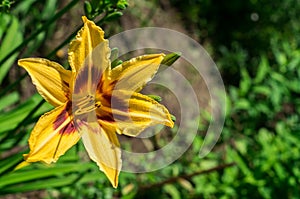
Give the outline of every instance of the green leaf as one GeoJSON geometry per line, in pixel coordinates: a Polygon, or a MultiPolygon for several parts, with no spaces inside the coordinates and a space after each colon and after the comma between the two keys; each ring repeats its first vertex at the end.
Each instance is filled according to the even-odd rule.
{"type": "Polygon", "coordinates": [[[108,21],[106,22],[111,21],[112,21],[122,16],[124,14],[122,12],[116,11],[118,12],[114,12],[109,14],[105,17],[105,21],[108,21]]]}
{"type": "Polygon", "coordinates": [[[1,98],[0,99],[0,111],[1,111],[5,108],[10,106],[11,105],[15,103],[19,100],[19,94],[17,92],[13,92],[9,94],[4,96],[1,98]]]}
{"type": "Polygon", "coordinates": [[[164,191],[171,196],[172,199],[181,199],[179,190],[173,185],[169,184],[167,186],[166,184],[163,188],[164,191]]]}
{"type": "Polygon", "coordinates": [[[149,97],[153,99],[158,102],[161,102],[162,100],[163,99],[159,96],[155,95],[150,94],[152,95],[146,95],[149,97]]]}
{"type": "MultiPolygon", "coordinates": [[[[43,100],[41,96],[37,94],[35,94],[25,102],[20,105],[11,111],[0,114],[0,127],[1,125],[0,133],[8,131],[13,129],[24,119],[25,119],[32,110],[38,104],[43,100]]],[[[43,106],[38,109],[32,117],[36,117],[47,111],[51,109],[53,107],[49,104],[44,102],[43,106]]]]}
{"type": "Polygon", "coordinates": [[[127,9],[125,8],[128,6],[128,2],[125,0],[119,0],[117,4],[117,8],[121,10],[127,9]]]}
{"type": "Polygon", "coordinates": [[[117,66],[123,63],[123,61],[118,59],[115,60],[111,63],[111,67],[112,69],[117,66]]]}
{"type": "MultiPolygon", "coordinates": [[[[273,51],[274,55],[277,62],[280,67],[281,65],[281,67],[286,65],[287,63],[287,58],[285,54],[281,52],[277,49],[276,48],[275,46],[273,49],[273,51]]],[[[283,67],[281,72],[285,72],[283,67]]]]}
{"type": "Polygon", "coordinates": [[[299,79],[295,79],[293,80],[292,80],[285,82],[286,86],[292,91],[298,93],[300,93],[300,83],[299,79]]]}
{"type": "Polygon", "coordinates": [[[274,169],[279,179],[283,181],[286,179],[286,174],[287,174],[285,170],[281,164],[282,163],[276,162],[274,165],[274,169]]]}
{"type": "Polygon", "coordinates": [[[235,102],[234,107],[236,110],[248,110],[251,106],[250,101],[249,101],[246,99],[239,99],[239,100],[235,102]]]}
{"type": "Polygon", "coordinates": [[[14,10],[14,12],[23,14],[27,14],[35,2],[39,1],[37,0],[27,0],[25,1],[19,1],[14,10]]]}
{"type": "Polygon", "coordinates": [[[268,60],[267,59],[265,56],[262,56],[261,61],[258,67],[258,70],[256,76],[254,80],[254,84],[255,83],[257,84],[262,82],[265,78],[270,69],[268,60]]]}
{"type": "MultiPolygon", "coordinates": [[[[72,172],[80,172],[85,171],[91,168],[88,164],[81,165],[77,163],[68,164],[64,163],[65,164],[57,164],[51,167],[52,166],[42,166],[44,167],[39,169],[35,168],[30,168],[29,170],[28,166],[29,167],[33,165],[27,166],[27,167],[26,169],[22,170],[18,170],[10,173],[4,176],[0,177],[0,187],[4,187],[10,185],[27,182],[28,181],[44,178],[54,177],[63,177],[64,174],[72,172]]],[[[48,181],[47,179],[47,183],[48,185],[48,181]]]]}
{"type": "Polygon", "coordinates": [[[168,54],[164,57],[164,58],[161,63],[162,65],[171,66],[176,60],[180,58],[181,54],[180,52],[176,52],[168,54]]]}
{"type": "Polygon", "coordinates": [[[171,114],[171,120],[174,122],[176,122],[176,116],[175,116],[171,114]]]}
{"type": "Polygon", "coordinates": [[[241,67],[241,74],[242,78],[240,82],[240,94],[241,96],[245,96],[248,93],[251,86],[251,81],[252,81],[248,73],[247,69],[243,67],[242,69],[241,67]]]}
{"type": "Polygon", "coordinates": [[[87,1],[84,2],[84,7],[85,15],[90,19],[91,19],[91,15],[93,10],[92,7],[91,3],[87,1]]]}
{"type": "Polygon", "coordinates": [[[111,51],[111,58],[112,62],[111,63],[111,67],[112,69],[119,65],[123,63],[123,61],[119,59],[119,54],[118,56],[119,51],[118,48],[112,48],[111,51]]]}
{"type": "Polygon", "coordinates": [[[300,63],[300,55],[299,51],[295,51],[298,52],[294,54],[296,54],[294,58],[288,63],[288,66],[287,66],[289,70],[296,70],[298,67],[300,63]]]}
{"type": "Polygon", "coordinates": [[[254,107],[253,107],[255,111],[256,109],[256,113],[263,113],[267,115],[269,114],[273,114],[272,113],[274,110],[274,108],[270,109],[270,105],[269,107],[268,104],[264,103],[256,103],[254,107]]]}
{"type": "Polygon", "coordinates": [[[56,9],[57,5],[57,4],[56,0],[46,0],[44,3],[44,8],[39,17],[40,19],[44,20],[48,20],[52,16],[54,15],[57,8],[56,9]]]}
{"type": "Polygon", "coordinates": [[[264,85],[257,85],[259,86],[255,86],[254,85],[253,90],[254,93],[263,95],[267,97],[271,96],[272,92],[272,91],[268,86],[264,85]]]}
{"type": "Polygon", "coordinates": [[[230,115],[232,108],[233,108],[231,103],[232,103],[231,99],[229,95],[226,95],[225,98],[226,98],[225,101],[225,108],[226,112],[225,113],[225,117],[228,117],[230,115]]]}
{"type": "Polygon", "coordinates": [[[243,157],[240,156],[238,152],[231,148],[227,148],[228,156],[230,156],[230,160],[235,162],[238,167],[242,172],[245,176],[248,176],[252,178],[253,177],[252,174],[251,170],[249,169],[247,164],[244,160],[243,157]]]}
{"type": "Polygon", "coordinates": [[[281,83],[280,83],[273,81],[271,82],[270,83],[270,84],[272,92],[272,97],[270,99],[274,107],[275,108],[279,108],[280,105],[281,107],[281,103],[282,99],[286,96],[284,94],[286,90],[286,88],[283,88],[281,83]]]}
{"type": "Polygon", "coordinates": [[[286,79],[283,74],[281,74],[277,72],[273,72],[269,75],[271,75],[272,79],[276,80],[280,83],[285,83],[286,81],[286,79]]]}
{"type": "Polygon", "coordinates": [[[4,172],[18,164],[23,158],[22,153],[19,153],[15,154],[11,156],[4,159],[0,160],[0,175],[4,174],[2,173],[4,172]]]}
{"type": "Polygon", "coordinates": [[[55,178],[39,180],[33,182],[29,182],[16,185],[13,185],[9,187],[5,187],[0,190],[5,193],[14,193],[31,191],[36,190],[47,189],[57,187],[61,187],[73,184],[74,183],[75,183],[78,178],[78,175],[73,174],[63,178],[55,178]]]}
{"type": "MultiPolygon", "coordinates": [[[[20,31],[20,26],[19,22],[16,17],[9,15],[2,14],[1,16],[0,14],[0,19],[1,23],[6,22],[5,26],[6,26],[5,32],[0,40],[2,40],[0,47],[0,60],[1,60],[12,51],[16,47],[21,43],[23,39],[23,35],[20,31]]],[[[13,64],[18,54],[19,53],[15,53],[15,54],[6,60],[0,67],[0,84],[1,84],[6,75],[10,68],[13,64]]],[[[0,26],[1,28],[4,26],[0,26]]]]}

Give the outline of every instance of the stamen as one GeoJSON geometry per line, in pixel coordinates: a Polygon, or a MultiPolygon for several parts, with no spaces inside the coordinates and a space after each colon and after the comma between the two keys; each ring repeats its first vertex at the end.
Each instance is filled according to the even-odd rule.
{"type": "Polygon", "coordinates": [[[83,105],[87,103],[89,103],[93,101],[94,101],[94,97],[90,95],[88,95],[84,97],[77,101],[81,101],[75,104],[78,105],[76,106],[80,106],[83,105]]]}
{"type": "Polygon", "coordinates": [[[96,109],[96,108],[94,105],[93,107],[79,108],[75,111],[75,115],[79,115],[90,112],[96,109]]]}
{"type": "Polygon", "coordinates": [[[95,103],[95,107],[98,108],[100,108],[102,104],[101,105],[101,101],[100,103],[99,101],[95,103]]]}
{"type": "Polygon", "coordinates": [[[79,100],[75,100],[79,102],[74,104],[77,106],[75,107],[77,107],[74,114],[77,115],[79,115],[90,112],[102,106],[100,101],[95,102],[95,100],[94,96],[90,95],[86,95],[88,96],[83,97],[79,100]]]}

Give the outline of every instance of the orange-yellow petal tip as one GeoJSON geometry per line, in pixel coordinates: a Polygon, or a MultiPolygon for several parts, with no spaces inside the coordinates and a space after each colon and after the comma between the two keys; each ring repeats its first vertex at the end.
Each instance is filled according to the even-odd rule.
{"type": "Polygon", "coordinates": [[[174,126],[174,122],[171,120],[169,120],[166,124],[168,127],[173,128],[174,126]]]}
{"type": "Polygon", "coordinates": [[[14,170],[15,171],[27,166],[31,164],[31,163],[24,161],[22,162],[15,167],[14,170]]]}
{"type": "Polygon", "coordinates": [[[82,16],[82,19],[85,24],[88,20],[89,21],[86,16],[82,16]]]}
{"type": "Polygon", "coordinates": [[[33,58],[22,58],[24,59],[19,59],[18,61],[18,65],[22,67],[25,67],[23,66],[24,62],[29,61],[31,59],[35,59],[33,58]]]}
{"type": "Polygon", "coordinates": [[[114,181],[116,182],[112,182],[113,189],[114,187],[116,189],[118,186],[118,181],[114,181]]]}
{"type": "Polygon", "coordinates": [[[107,171],[103,172],[105,173],[110,182],[113,187],[113,188],[117,188],[118,186],[118,179],[119,171],[114,171],[117,172],[117,173],[112,174],[114,173],[107,173],[107,171]]]}

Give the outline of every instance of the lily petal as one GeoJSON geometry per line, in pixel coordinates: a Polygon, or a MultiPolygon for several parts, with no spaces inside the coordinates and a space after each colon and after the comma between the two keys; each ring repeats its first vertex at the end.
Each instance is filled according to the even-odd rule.
{"type": "Polygon", "coordinates": [[[134,58],[127,61],[112,69],[111,74],[111,81],[116,83],[115,89],[124,90],[134,91],[138,92],[139,91],[143,88],[145,84],[151,80],[157,71],[165,55],[163,54],[148,54],[150,55],[145,55],[134,58]]]}
{"type": "Polygon", "coordinates": [[[18,65],[24,68],[29,74],[38,91],[43,97],[45,100],[54,106],[59,106],[63,104],[68,100],[69,90],[69,84],[71,77],[71,71],[65,69],[60,65],[54,62],[50,61],[46,59],[38,58],[25,58],[27,59],[22,59],[18,61],[18,65]]]}
{"type": "Polygon", "coordinates": [[[103,42],[93,49],[84,62],[82,67],[81,67],[77,73],[77,74],[76,78],[74,78],[74,86],[71,87],[74,88],[73,92],[73,96],[72,96],[75,101],[74,96],[76,99],[77,95],[79,96],[94,95],[97,89],[98,84],[105,83],[108,76],[110,64],[109,56],[110,52],[110,50],[108,46],[108,42],[103,42]]]}
{"type": "Polygon", "coordinates": [[[72,118],[69,113],[69,109],[70,107],[69,102],[43,115],[39,120],[35,126],[30,136],[29,141],[30,153],[25,155],[24,155],[26,162],[33,162],[42,161],[48,164],[52,163],[57,161],[60,156],[64,154],[67,150],[77,143],[80,138],[80,136],[75,129],[72,118]]]}
{"type": "Polygon", "coordinates": [[[96,162],[100,169],[100,170],[104,172],[110,181],[113,187],[116,188],[118,185],[118,178],[120,171],[122,162],[121,159],[121,151],[119,147],[119,143],[113,126],[107,125],[99,125],[98,121],[92,122],[87,123],[78,121],[80,125],[80,130],[79,130],[82,134],[82,139],[85,147],[91,159],[96,162]]]}
{"type": "Polygon", "coordinates": [[[104,31],[99,27],[95,25],[95,23],[89,20],[84,16],[82,18],[84,25],[82,29],[78,33],[76,37],[70,44],[69,51],[68,50],[69,58],[69,63],[71,67],[73,72],[77,73],[86,64],[92,64],[97,66],[95,67],[103,67],[103,68],[107,67],[107,64],[100,65],[102,64],[96,63],[99,56],[105,56],[108,61],[110,54],[110,50],[108,46],[108,40],[104,39],[104,31]],[[89,62],[88,59],[92,58],[91,54],[101,43],[103,49],[98,50],[99,54],[95,52],[93,56],[95,59],[93,59],[94,63],[89,62]]]}
{"type": "Polygon", "coordinates": [[[96,26],[94,22],[90,21],[85,17],[83,17],[84,26],[77,35],[75,40],[70,44],[69,53],[69,62],[72,68],[74,81],[71,88],[74,88],[72,95],[73,107],[75,107],[75,118],[77,130],[81,134],[84,145],[91,159],[96,162],[99,167],[106,175],[114,187],[117,187],[118,183],[118,176],[120,172],[121,164],[121,152],[119,148],[119,143],[115,133],[115,129],[113,126],[104,128],[98,122],[96,116],[94,117],[92,109],[95,107],[95,94],[98,82],[105,82],[110,71],[110,62],[109,58],[110,54],[110,49],[108,45],[108,40],[104,40],[104,33],[101,28],[96,26]]]}
{"type": "Polygon", "coordinates": [[[174,123],[171,118],[171,116],[166,107],[160,104],[151,98],[142,94],[134,92],[115,90],[111,98],[111,107],[103,106],[97,109],[98,119],[103,121],[107,121],[115,124],[117,128],[117,133],[124,134],[130,136],[136,136],[140,133],[146,128],[158,124],[162,124],[173,128],[174,123]]]}

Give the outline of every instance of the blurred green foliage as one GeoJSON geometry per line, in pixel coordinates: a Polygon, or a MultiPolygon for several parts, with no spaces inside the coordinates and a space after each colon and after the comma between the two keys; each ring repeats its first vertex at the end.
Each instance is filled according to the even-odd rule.
{"type": "Polygon", "coordinates": [[[103,13],[106,13],[106,17],[102,20],[109,21],[110,21],[122,16],[122,12],[118,11],[119,10],[125,10],[128,5],[127,1],[125,0],[101,0],[103,1],[96,0],[93,0],[89,1],[85,1],[84,4],[85,15],[90,19],[92,19],[99,15],[103,13]]]}
{"type": "Polygon", "coordinates": [[[203,42],[208,41],[212,46],[214,57],[222,71],[225,83],[236,84],[240,78],[240,70],[239,66],[242,64],[247,67],[251,75],[256,73],[257,67],[259,63],[261,53],[271,53],[271,47],[270,38],[276,36],[287,40],[299,44],[300,40],[299,34],[300,28],[298,20],[298,14],[300,11],[300,4],[298,0],[266,0],[262,1],[254,0],[230,0],[226,1],[210,0],[189,0],[185,1],[175,0],[171,0],[172,5],[180,12],[187,30],[195,34],[203,42]],[[246,61],[243,63],[240,61],[246,61]]]}
{"type": "Polygon", "coordinates": [[[2,0],[0,6],[0,12],[9,12],[9,10],[11,7],[11,5],[15,2],[8,0],[2,0]]]}
{"type": "Polygon", "coordinates": [[[276,61],[272,65],[265,55],[262,55],[258,67],[257,72],[252,78],[249,74],[246,67],[241,67],[241,78],[239,82],[239,86],[230,86],[228,89],[231,106],[227,120],[223,130],[223,139],[227,144],[227,157],[236,162],[239,169],[235,173],[230,176],[231,180],[226,183],[233,189],[232,193],[226,194],[228,198],[234,197],[261,198],[297,198],[300,194],[299,190],[300,180],[299,172],[300,160],[299,146],[300,136],[300,86],[299,81],[300,77],[299,56],[300,50],[291,45],[288,41],[273,40],[271,49],[276,61]],[[239,180],[234,182],[232,179],[239,180]]]}
{"type": "MultiPolygon", "coordinates": [[[[213,151],[201,160],[197,155],[200,149],[210,117],[207,113],[200,116],[199,132],[189,150],[178,160],[169,166],[155,172],[136,174],[121,172],[119,189],[113,189],[104,175],[93,162],[88,161],[82,142],[70,149],[57,163],[50,166],[37,163],[17,171],[12,170],[23,159],[21,155],[27,151],[27,140],[33,125],[42,114],[52,108],[37,93],[23,100],[19,91],[25,75],[21,75],[18,79],[12,79],[9,75],[9,70],[17,70],[15,64],[17,57],[27,57],[33,54],[40,54],[50,58],[73,38],[77,30],[70,33],[68,38],[53,50],[44,50],[45,42],[53,34],[57,20],[75,6],[79,4],[78,0],[69,1],[62,9],[56,0],[41,0],[11,1],[3,0],[0,5],[0,128],[0,197],[9,194],[17,194],[16,198],[26,197],[27,192],[34,191],[42,198],[120,198],[124,199],[139,198],[170,198],[174,199],[187,198],[227,199],[232,198],[299,198],[300,193],[300,82],[300,73],[299,24],[296,19],[300,6],[297,0],[276,1],[259,1],[253,0],[241,1],[233,0],[227,1],[191,0],[185,1],[171,0],[172,5],[179,10],[188,30],[195,32],[201,41],[207,40],[213,48],[213,56],[222,70],[227,90],[227,107],[226,120],[221,137],[213,151]]],[[[82,4],[82,11],[91,19],[98,19],[97,24],[109,23],[122,15],[121,11],[128,7],[127,1],[121,0],[101,1],[91,0],[82,4]]],[[[160,148],[166,144],[164,140],[160,140],[156,143],[160,148]]],[[[175,135],[177,126],[168,133],[175,135]]]]}

